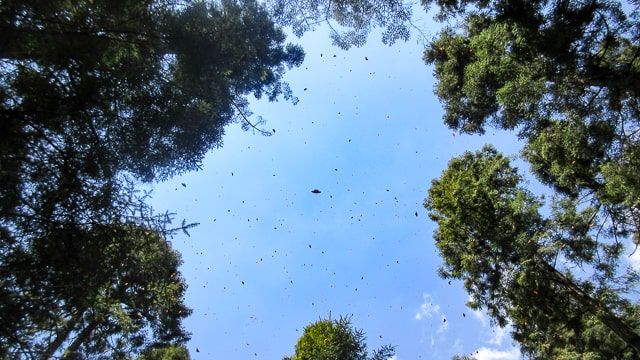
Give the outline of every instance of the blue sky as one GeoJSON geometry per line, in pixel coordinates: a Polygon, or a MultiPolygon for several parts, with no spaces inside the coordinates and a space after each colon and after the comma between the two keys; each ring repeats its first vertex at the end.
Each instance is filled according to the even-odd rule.
{"type": "Polygon", "coordinates": [[[431,237],[435,226],[430,222],[422,205],[431,180],[441,174],[450,158],[466,150],[476,150],[488,142],[509,155],[518,152],[519,145],[511,134],[489,132],[486,136],[460,136],[442,124],[442,108],[434,94],[433,70],[422,62],[422,46],[413,41],[388,47],[380,43],[378,34],[371,34],[368,45],[345,52],[331,45],[327,30],[322,28],[299,39],[289,39],[304,46],[307,56],[302,66],[289,72],[286,78],[301,101],[295,106],[288,102],[254,102],[253,111],[267,120],[265,128],[275,130],[274,136],[266,137],[242,131],[239,124],[230,125],[224,138],[224,146],[209,153],[202,171],[185,174],[154,186],[152,202],[157,211],[176,211],[178,220],[201,223],[190,231],[192,237],[178,236],[171,241],[183,257],[182,272],[189,286],[186,302],[195,312],[184,324],[194,335],[188,346],[193,359],[279,359],[292,353],[305,325],[327,316],[351,315],[353,325],[366,331],[370,350],[389,343],[397,346],[397,359],[445,359],[478,351],[478,359],[518,359],[507,332],[491,329],[487,317],[464,307],[467,296],[459,282],[447,283],[435,274],[440,261],[431,237]]]}

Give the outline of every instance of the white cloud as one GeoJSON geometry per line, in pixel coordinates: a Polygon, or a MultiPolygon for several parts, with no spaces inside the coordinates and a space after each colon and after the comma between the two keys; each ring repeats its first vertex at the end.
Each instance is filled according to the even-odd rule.
{"type": "MultiPolygon", "coordinates": [[[[480,310],[476,310],[470,309],[473,316],[480,321],[483,327],[488,327],[489,325],[489,321],[488,317],[484,311],[480,310]]],[[[469,295],[468,300],[468,302],[474,302],[473,296],[469,295]]]]}
{"type": "Polygon", "coordinates": [[[424,318],[430,318],[430,319],[434,317],[434,315],[438,315],[440,310],[440,305],[434,304],[431,298],[431,294],[423,293],[423,297],[424,301],[420,306],[419,311],[416,313],[415,318],[416,320],[420,320],[424,318]]]}
{"type": "MultiPolygon", "coordinates": [[[[510,325],[505,326],[507,327],[502,328],[495,326],[491,327],[492,337],[486,342],[493,345],[501,346],[504,339],[509,337],[512,329],[510,325]]],[[[471,310],[471,314],[478,320],[479,320],[484,328],[490,328],[490,323],[488,315],[482,310],[471,310]]],[[[473,301],[472,297],[470,296],[468,301],[473,301]]]]}
{"type": "Polygon", "coordinates": [[[511,330],[512,330],[511,325],[507,325],[507,326],[503,328],[499,327],[495,327],[492,329],[493,333],[493,337],[488,341],[489,344],[493,344],[501,347],[503,339],[509,337],[511,330]]]}
{"type": "Polygon", "coordinates": [[[463,353],[463,349],[462,344],[463,343],[462,339],[458,338],[456,338],[452,347],[452,352],[456,354],[460,354],[463,353]]]}
{"type": "Polygon", "coordinates": [[[488,316],[482,311],[480,310],[472,310],[471,314],[477,319],[480,321],[483,327],[487,327],[489,324],[488,316]]]}
{"type": "Polygon", "coordinates": [[[430,340],[431,347],[435,347],[436,343],[441,343],[444,339],[442,334],[448,330],[449,323],[448,322],[445,315],[440,312],[441,308],[439,304],[434,303],[431,295],[427,293],[423,293],[423,302],[420,306],[414,317],[418,321],[422,322],[421,329],[422,333],[420,341],[422,343],[430,340]],[[434,334],[434,329],[437,325],[437,329],[434,334]]]}
{"type": "Polygon", "coordinates": [[[515,360],[519,359],[521,355],[519,349],[515,347],[513,347],[507,350],[500,350],[483,347],[473,354],[476,359],[481,360],[515,360]]]}
{"type": "Polygon", "coordinates": [[[639,271],[640,269],[640,248],[636,248],[636,244],[635,244],[631,241],[630,240],[629,249],[633,249],[633,253],[628,257],[628,261],[634,270],[639,271]]]}

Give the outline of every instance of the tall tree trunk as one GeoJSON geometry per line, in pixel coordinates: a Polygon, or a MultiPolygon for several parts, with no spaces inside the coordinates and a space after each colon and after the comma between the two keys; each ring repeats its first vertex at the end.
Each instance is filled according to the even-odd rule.
{"type": "Polygon", "coordinates": [[[45,353],[41,357],[42,360],[46,360],[52,358],[62,345],[67,339],[80,320],[84,312],[85,311],[77,311],[64,325],[61,330],[57,332],[56,337],[53,342],[48,345],[45,353]]]}
{"type": "Polygon", "coordinates": [[[592,313],[607,327],[626,343],[630,346],[635,349],[637,355],[640,355],[640,336],[635,330],[612,313],[611,309],[592,297],[567,277],[545,261],[537,252],[534,256],[534,260],[551,279],[570,290],[574,295],[576,300],[588,311],[592,313]]]}
{"type": "Polygon", "coordinates": [[[77,353],[80,346],[85,343],[93,331],[100,323],[96,321],[93,321],[79,333],[75,340],[71,344],[65,351],[63,355],[61,356],[61,360],[66,360],[72,355],[77,353]]]}

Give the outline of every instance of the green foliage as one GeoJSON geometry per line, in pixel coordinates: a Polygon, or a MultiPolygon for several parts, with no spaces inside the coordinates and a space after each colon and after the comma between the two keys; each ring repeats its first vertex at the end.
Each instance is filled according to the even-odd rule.
{"type": "Polygon", "coordinates": [[[637,179],[638,131],[640,124],[640,21],[637,2],[597,1],[439,1],[432,2],[440,7],[439,19],[453,25],[445,27],[425,50],[424,61],[433,65],[437,82],[436,93],[445,106],[444,122],[452,129],[465,133],[484,133],[488,126],[517,131],[525,144],[521,157],[530,164],[533,175],[554,191],[546,218],[540,215],[536,201],[519,182],[481,181],[489,170],[499,166],[508,174],[516,171],[503,163],[502,155],[486,150],[454,159],[441,178],[434,181],[426,203],[439,227],[434,238],[445,262],[440,274],[446,277],[462,278],[473,299],[470,305],[486,309],[498,324],[512,323],[514,336],[525,353],[541,358],[571,358],[579,354],[585,358],[636,358],[640,347],[637,329],[637,305],[632,294],[637,286],[638,273],[624,264],[625,244],[640,237],[640,184],[637,179]],[[528,215],[510,228],[519,211],[528,215]],[[484,237],[490,245],[474,245],[484,237]]]}
{"type": "Polygon", "coordinates": [[[541,202],[523,187],[521,176],[505,157],[490,146],[474,153],[467,152],[451,160],[448,168],[440,178],[433,180],[425,205],[431,219],[439,225],[433,238],[444,262],[438,273],[445,278],[462,279],[472,299],[468,305],[475,309],[485,309],[497,326],[512,325],[514,339],[520,343],[522,351],[534,357],[554,358],[563,352],[592,353],[599,358],[610,358],[611,354],[629,354],[627,359],[638,355],[640,337],[635,331],[638,325],[638,306],[621,296],[637,282],[637,274],[630,269],[623,274],[618,272],[617,263],[622,247],[618,242],[608,243],[598,238],[598,230],[594,228],[596,210],[580,206],[571,198],[554,198],[549,217],[545,218],[540,214],[541,202]],[[582,278],[577,278],[571,271],[577,266],[582,278]]]}
{"type": "Polygon", "coordinates": [[[365,351],[365,346],[361,342],[363,335],[361,332],[351,330],[349,324],[343,321],[320,320],[312,325],[305,328],[304,333],[297,343],[294,359],[304,360],[307,359],[353,359],[361,357],[365,351]]]}
{"type": "Polygon", "coordinates": [[[183,346],[168,346],[170,347],[154,348],[148,349],[143,352],[137,360],[189,360],[190,356],[187,348],[183,346]]]}
{"type": "Polygon", "coordinates": [[[445,105],[445,123],[461,132],[482,133],[487,123],[510,129],[519,127],[523,136],[533,136],[538,128],[546,126],[546,121],[558,118],[568,121],[592,122],[613,119],[626,122],[638,120],[637,101],[640,91],[640,61],[637,41],[640,29],[637,23],[638,12],[626,11],[619,2],[593,1],[588,2],[512,1],[508,3],[493,1],[466,1],[447,3],[437,1],[443,18],[449,21],[462,14],[462,26],[445,28],[426,50],[424,58],[427,63],[435,65],[435,73],[438,83],[436,92],[445,105]]]}
{"type": "Polygon", "coordinates": [[[281,80],[286,67],[299,66],[305,56],[300,47],[284,43],[285,34],[272,23],[266,11],[253,0],[239,1],[225,0],[218,4],[196,1],[183,6],[160,0],[141,1],[83,2],[76,4],[60,1],[4,2],[0,7],[0,17],[8,23],[1,31],[7,43],[0,52],[2,71],[0,80],[3,130],[2,138],[17,145],[14,151],[7,147],[3,158],[29,159],[34,149],[42,142],[44,147],[61,147],[66,143],[100,157],[97,163],[112,173],[118,170],[131,171],[145,181],[199,168],[204,153],[222,144],[223,128],[232,121],[247,122],[246,95],[265,96],[274,101],[280,95],[293,100],[290,88],[281,80]],[[50,16],[64,21],[47,21],[50,16]]]}
{"type": "MultiPolygon", "coordinates": [[[[596,359],[600,360],[613,359],[632,359],[636,358],[636,353],[623,341],[606,327],[594,316],[587,314],[580,316],[576,316],[570,320],[573,322],[580,322],[579,327],[572,324],[568,326],[564,324],[558,324],[554,331],[539,339],[541,345],[537,352],[539,357],[558,359],[596,359]]],[[[636,327],[638,326],[637,309],[630,313],[626,312],[621,316],[636,327]]]]}
{"type": "Polygon", "coordinates": [[[472,356],[462,355],[464,356],[454,355],[451,360],[476,360],[476,358],[472,356]]]}
{"type": "Polygon", "coordinates": [[[304,332],[298,341],[295,348],[295,354],[289,359],[294,360],[364,360],[368,359],[375,360],[382,360],[387,359],[395,354],[395,347],[388,345],[376,350],[368,357],[367,353],[366,340],[364,332],[351,326],[350,318],[341,316],[338,320],[322,319],[305,327],[304,332]]]}
{"type": "Polygon", "coordinates": [[[187,287],[178,270],[181,261],[179,254],[172,250],[166,236],[176,231],[164,228],[168,220],[165,216],[153,217],[142,203],[131,203],[125,210],[126,214],[112,214],[111,222],[102,224],[93,222],[56,224],[36,236],[25,235],[3,250],[0,280],[8,307],[3,308],[0,314],[3,320],[0,352],[11,358],[35,358],[88,356],[107,359],[120,358],[134,354],[147,346],[159,347],[187,341],[190,336],[181,326],[181,320],[192,312],[182,302],[187,287]],[[136,215],[134,211],[146,211],[136,215]]]}
{"type": "Polygon", "coordinates": [[[634,169],[638,142],[636,134],[640,121],[640,43],[639,13],[617,2],[593,1],[584,3],[568,1],[554,2],[543,1],[527,2],[456,1],[452,2],[436,2],[441,8],[441,16],[447,20],[461,15],[462,27],[446,27],[425,51],[424,60],[435,67],[435,75],[438,80],[436,93],[445,105],[445,123],[453,129],[467,133],[483,133],[488,124],[504,129],[517,129],[526,143],[523,154],[538,179],[562,194],[575,197],[588,195],[605,217],[611,218],[613,224],[609,231],[623,236],[637,232],[638,217],[637,210],[639,188],[628,172],[634,169]]]}
{"type": "Polygon", "coordinates": [[[538,212],[540,204],[531,194],[517,186],[522,179],[515,168],[510,167],[508,160],[491,147],[485,147],[482,151],[475,153],[466,152],[461,156],[450,161],[448,170],[437,180],[433,180],[425,206],[430,211],[429,217],[439,225],[434,237],[445,265],[439,269],[440,275],[446,278],[459,278],[464,280],[465,289],[483,306],[501,327],[507,325],[509,305],[501,292],[509,291],[509,283],[513,282],[517,273],[523,271],[519,266],[534,250],[529,240],[542,226],[542,219],[538,212]]]}
{"type": "MultiPolygon", "coordinates": [[[[181,327],[181,320],[191,312],[183,303],[185,285],[177,270],[181,260],[166,238],[178,230],[186,231],[193,223],[169,230],[170,214],[154,214],[133,188],[138,181],[152,181],[199,168],[205,152],[222,145],[223,128],[234,121],[260,131],[250,118],[248,95],[264,96],[273,101],[281,97],[296,102],[282,76],[287,69],[301,64],[305,55],[300,47],[285,43],[285,33],[273,24],[267,11],[255,1],[177,2],[160,0],[86,1],[0,1],[1,36],[0,59],[0,300],[0,358],[129,358],[148,348],[159,349],[185,342],[189,336],[181,327]]],[[[163,350],[151,350],[145,356],[162,356],[163,350]]]]}
{"type": "Polygon", "coordinates": [[[600,167],[609,161],[607,149],[615,137],[615,129],[612,124],[604,121],[591,124],[584,124],[577,122],[567,122],[553,121],[548,124],[546,128],[540,131],[535,138],[531,138],[523,152],[526,159],[531,162],[533,171],[543,183],[553,186],[559,192],[576,197],[584,189],[598,190],[602,186],[598,180],[600,167]]]}
{"type": "Polygon", "coordinates": [[[410,36],[411,28],[416,26],[411,22],[412,12],[412,4],[397,0],[386,1],[376,0],[307,0],[303,1],[287,0],[268,0],[267,4],[275,21],[284,26],[290,26],[294,34],[300,37],[306,32],[314,29],[321,24],[327,24],[330,29],[330,35],[334,44],[345,50],[353,46],[358,47],[364,45],[370,32],[375,28],[383,28],[382,42],[391,45],[400,40],[407,41],[410,36]]]}

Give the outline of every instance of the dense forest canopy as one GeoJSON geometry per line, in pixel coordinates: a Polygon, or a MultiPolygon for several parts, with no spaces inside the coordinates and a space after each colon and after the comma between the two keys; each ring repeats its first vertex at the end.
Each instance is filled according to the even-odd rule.
{"type": "Polygon", "coordinates": [[[539,181],[550,187],[550,203],[528,193],[518,172],[504,156],[491,147],[453,159],[441,177],[434,181],[425,204],[438,227],[434,238],[444,260],[441,275],[447,278],[461,278],[473,299],[470,306],[487,310],[498,325],[512,324],[514,338],[519,341],[523,352],[533,357],[570,358],[584,353],[597,358],[635,358],[640,352],[637,317],[637,272],[625,259],[637,249],[640,230],[639,144],[640,116],[640,15],[638,2],[594,1],[437,1],[439,19],[455,25],[446,25],[425,51],[424,60],[433,66],[437,84],[435,92],[445,107],[444,123],[450,128],[463,133],[484,133],[488,127],[517,131],[524,144],[521,155],[539,181]],[[608,341],[594,343],[596,335],[608,341]],[[539,211],[545,203],[549,210],[539,211]]]}
{"type": "Polygon", "coordinates": [[[640,345],[638,307],[632,295],[638,280],[638,272],[622,262],[623,244],[608,238],[596,229],[601,226],[592,207],[580,208],[570,199],[558,197],[553,199],[551,215],[545,216],[541,210],[544,202],[526,189],[522,176],[506,157],[489,145],[477,152],[467,152],[453,159],[441,177],[433,181],[425,206],[438,226],[434,238],[444,262],[439,271],[444,279],[461,279],[472,300],[467,304],[474,309],[485,309],[497,326],[511,325],[513,338],[520,343],[523,352],[535,358],[555,358],[561,355],[590,354],[602,359],[620,356],[631,358],[636,356],[640,345]],[[608,342],[597,342],[599,335],[608,342]]]}
{"type": "Polygon", "coordinates": [[[555,188],[560,193],[574,197],[590,194],[615,222],[615,232],[623,234],[636,232],[639,221],[637,217],[638,197],[636,177],[638,144],[640,83],[640,30],[637,5],[603,1],[575,2],[568,1],[546,2],[515,1],[506,6],[499,2],[441,3],[444,18],[461,18],[460,28],[446,27],[425,52],[425,62],[435,65],[435,75],[438,80],[436,93],[445,106],[445,123],[453,129],[468,133],[482,133],[488,125],[504,129],[516,129],[526,144],[523,155],[540,181],[555,188]]]}
{"type": "Polygon", "coordinates": [[[199,168],[204,154],[222,144],[225,126],[236,121],[259,130],[251,119],[247,96],[251,94],[274,101],[279,97],[296,101],[282,77],[287,68],[300,65],[305,55],[300,47],[285,43],[284,31],[274,25],[267,11],[255,1],[223,1],[219,3],[198,1],[4,1],[0,3],[0,229],[0,284],[3,307],[0,316],[0,357],[21,358],[73,358],[80,354],[111,359],[133,356],[141,351],[185,342],[190,336],[180,325],[190,311],[182,304],[185,287],[178,270],[180,258],[166,240],[177,230],[187,230],[191,224],[170,228],[171,215],[154,213],[134,186],[141,181],[154,181],[199,168]]]}
{"type": "Polygon", "coordinates": [[[44,142],[40,147],[73,147],[93,158],[94,168],[85,170],[108,175],[120,170],[126,170],[145,180],[160,179],[185,171],[197,169],[204,153],[221,144],[224,126],[235,120],[245,121],[247,94],[265,95],[272,101],[282,94],[287,98],[293,96],[281,78],[287,66],[299,66],[305,56],[300,47],[284,43],[285,34],[273,24],[266,10],[253,1],[212,3],[192,2],[180,5],[161,1],[114,1],[69,3],[65,1],[3,1],[0,14],[5,23],[2,30],[5,41],[0,57],[2,63],[3,135],[7,149],[23,149],[24,155],[15,150],[10,159],[22,160],[36,141],[44,142]]]}

